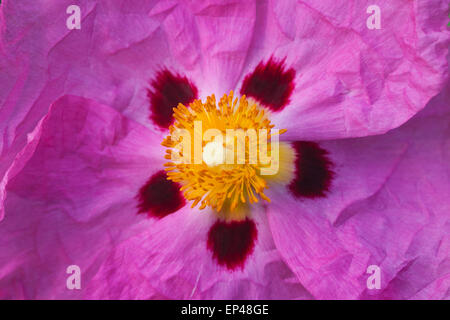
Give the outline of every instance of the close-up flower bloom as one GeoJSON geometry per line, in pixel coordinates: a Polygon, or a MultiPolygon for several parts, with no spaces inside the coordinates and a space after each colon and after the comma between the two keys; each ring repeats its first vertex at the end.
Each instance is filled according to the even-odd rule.
{"type": "Polygon", "coordinates": [[[43,0],[30,2],[2,1],[0,10],[0,299],[450,299],[450,108],[448,3],[444,1],[276,1],[264,0],[150,1],[92,1],[43,0]],[[267,132],[267,144],[244,136],[244,158],[226,162],[230,142],[205,137],[208,129],[224,135],[230,130],[267,132]],[[67,286],[68,266],[79,267],[82,286],[72,291],[67,286]],[[379,5],[379,28],[369,28],[370,5],[379,5]],[[368,279],[373,268],[379,270],[380,284],[371,288],[368,279]],[[188,162],[175,161],[174,155],[195,156],[188,162]],[[191,137],[187,148],[178,153],[179,142],[191,137]],[[255,146],[257,162],[245,147],[255,146]],[[80,15],[77,28],[68,22],[80,15]],[[261,164],[262,153],[271,160],[261,164]],[[188,134],[178,140],[180,131],[188,134]]]}

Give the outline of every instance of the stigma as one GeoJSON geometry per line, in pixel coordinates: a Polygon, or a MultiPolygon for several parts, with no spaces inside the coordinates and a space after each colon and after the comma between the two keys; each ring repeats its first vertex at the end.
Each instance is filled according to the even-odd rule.
{"type": "Polygon", "coordinates": [[[224,144],[217,141],[213,141],[206,144],[203,149],[202,157],[204,162],[210,167],[212,167],[226,163],[225,162],[225,149],[223,145],[224,144]]]}
{"type": "Polygon", "coordinates": [[[245,219],[245,214],[240,214],[251,204],[262,200],[270,202],[264,191],[269,187],[268,181],[273,177],[278,175],[280,170],[280,159],[279,136],[287,130],[276,130],[269,118],[269,113],[255,101],[250,101],[244,96],[235,99],[232,91],[219,99],[218,106],[214,95],[209,96],[204,103],[200,100],[195,100],[187,106],[180,103],[177,107],[173,109],[175,122],[169,128],[169,135],[163,140],[162,145],[167,147],[165,157],[169,161],[164,165],[167,172],[167,179],[180,184],[185,200],[192,201],[192,207],[199,205],[200,210],[209,207],[215,211],[222,214],[224,218],[245,219]]]}

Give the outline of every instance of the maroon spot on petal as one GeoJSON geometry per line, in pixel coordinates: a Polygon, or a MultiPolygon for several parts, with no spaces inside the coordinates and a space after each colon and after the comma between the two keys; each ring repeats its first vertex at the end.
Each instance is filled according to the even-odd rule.
{"type": "Polygon", "coordinates": [[[286,106],[294,89],[294,85],[295,71],[292,69],[285,70],[284,60],[277,61],[271,57],[266,63],[260,62],[252,73],[246,76],[243,82],[242,87],[240,92],[248,97],[251,97],[274,111],[280,111],[286,106]]]}
{"type": "Polygon", "coordinates": [[[293,144],[297,154],[296,163],[295,177],[289,186],[290,191],[297,197],[304,197],[313,198],[326,196],[326,192],[329,190],[334,173],[331,169],[333,165],[328,156],[328,152],[320,147],[317,143],[300,141],[293,144]]]}
{"type": "Polygon", "coordinates": [[[247,219],[243,221],[226,222],[218,220],[211,228],[208,234],[207,246],[212,252],[214,257],[219,265],[225,265],[230,271],[239,267],[243,268],[246,258],[252,253],[257,236],[257,231],[255,223],[251,220],[247,219]]]}
{"type": "Polygon", "coordinates": [[[178,210],[185,205],[185,200],[180,190],[180,185],[172,181],[168,180],[165,171],[159,171],[151,177],[141,189],[139,190],[138,197],[139,204],[138,205],[139,213],[146,213],[150,216],[157,218],[162,218],[178,210]]]}
{"type": "Polygon", "coordinates": [[[198,98],[198,91],[195,85],[185,77],[180,75],[171,73],[169,70],[165,69],[158,72],[156,78],[151,83],[152,89],[149,89],[147,95],[150,101],[150,108],[151,114],[150,118],[161,128],[168,128],[173,122],[173,108],[177,106],[180,103],[187,105],[198,98]]]}

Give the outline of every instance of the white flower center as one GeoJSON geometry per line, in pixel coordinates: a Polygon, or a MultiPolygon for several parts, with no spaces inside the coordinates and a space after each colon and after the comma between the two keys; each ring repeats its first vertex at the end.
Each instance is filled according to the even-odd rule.
{"type": "Polygon", "coordinates": [[[224,149],[223,144],[217,141],[213,141],[206,144],[203,149],[203,152],[202,156],[203,160],[207,165],[211,167],[219,165],[224,163],[225,161],[225,153],[224,149]]]}

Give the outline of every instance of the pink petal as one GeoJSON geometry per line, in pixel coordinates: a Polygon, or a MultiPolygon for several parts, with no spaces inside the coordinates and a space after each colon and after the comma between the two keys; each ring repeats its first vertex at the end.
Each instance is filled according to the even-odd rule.
{"type": "Polygon", "coordinates": [[[252,254],[248,258],[243,269],[230,270],[226,267],[218,264],[207,247],[208,231],[215,221],[215,217],[211,212],[194,210],[186,208],[157,221],[148,220],[144,222],[144,231],[118,246],[115,251],[103,264],[93,281],[92,290],[101,283],[101,292],[96,291],[94,298],[101,298],[108,294],[112,298],[122,298],[135,299],[141,297],[136,293],[150,284],[158,290],[158,294],[168,298],[177,299],[302,299],[311,297],[307,291],[297,283],[293,274],[282,261],[273,243],[263,212],[255,212],[254,218],[258,231],[258,237],[252,254]],[[144,279],[141,284],[133,282],[133,291],[130,284],[124,284],[125,277],[144,279]]]}
{"type": "MultiPolygon", "coordinates": [[[[354,258],[338,238],[331,222],[325,217],[323,212],[301,201],[296,201],[285,192],[270,192],[272,202],[268,209],[268,218],[274,241],[280,253],[300,282],[316,299],[348,299],[357,298],[362,290],[362,284],[357,277],[363,272],[361,269],[365,262],[365,256],[354,258]]],[[[333,208],[332,201],[327,208],[333,208]]]]}
{"type": "Polygon", "coordinates": [[[26,135],[32,132],[42,117],[46,114],[51,103],[64,94],[70,94],[90,98],[113,107],[138,122],[151,127],[147,90],[150,82],[162,68],[167,67],[176,72],[187,76],[199,87],[202,98],[213,93],[220,95],[235,88],[243,67],[252,35],[255,14],[253,1],[241,2],[206,1],[188,4],[184,1],[132,1],[124,5],[122,1],[78,1],[82,18],[80,30],[68,30],[65,23],[68,17],[65,9],[74,2],[66,0],[55,0],[45,4],[40,1],[34,1],[26,5],[13,1],[2,2],[2,38],[0,50],[0,102],[0,131],[2,135],[0,142],[0,177],[2,178],[17,155],[27,143],[26,135]]]}
{"type": "Polygon", "coordinates": [[[205,85],[205,89],[208,89],[218,94],[226,93],[235,88],[244,67],[248,49],[251,43],[254,32],[255,22],[255,6],[254,1],[238,1],[228,0],[226,1],[216,0],[209,2],[202,2],[202,5],[196,5],[196,18],[202,46],[202,53],[206,55],[205,68],[210,76],[207,78],[212,82],[210,86],[205,85]]]}
{"type": "Polygon", "coordinates": [[[366,10],[372,2],[312,1],[272,1],[267,4],[261,2],[257,9],[256,30],[249,53],[249,63],[244,72],[244,76],[252,72],[258,64],[272,55],[278,59],[286,59],[286,67],[295,69],[296,73],[294,92],[290,98],[291,103],[272,117],[277,127],[289,129],[283,138],[289,140],[318,140],[372,135],[385,132],[402,124],[424,107],[431,97],[438,93],[448,73],[447,57],[450,35],[447,26],[448,18],[448,3],[444,1],[419,1],[415,2],[393,1],[379,4],[381,11],[381,30],[369,30],[365,23],[369,15],[366,10]]]}
{"type": "MultiPolygon", "coordinates": [[[[316,197],[296,195],[299,199],[302,206],[306,207],[308,212],[314,211],[314,215],[324,215],[332,224],[337,220],[342,210],[352,203],[369,197],[378,192],[397,165],[405,151],[407,146],[406,142],[400,139],[390,139],[389,143],[385,140],[378,137],[360,138],[326,141],[318,143],[319,147],[328,152],[327,157],[331,163],[330,169],[334,172],[327,188],[320,197],[316,197]]],[[[312,169],[307,166],[304,170],[312,169]]],[[[290,197],[293,193],[289,190],[290,197]]]]}
{"type": "MultiPolygon", "coordinates": [[[[25,5],[12,1],[2,3],[2,46],[0,52],[0,68],[2,72],[0,76],[0,131],[2,135],[0,142],[0,177],[3,177],[16,156],[24,147],[27,142],[27,134],[33,131],[37,124],[48,111],[50,105],[59,97],[67,93],[90,97],[119,109],[123,109],[131,102],[139,75],[128,77],[134,65],[119,65],[120,60],[125,60],[122,53],[127,50],[127,61],[143,61],[136,54],[146,55],[145,64],[135,70],[146,70],[145,79],[141,78],[142,86],[147,85],[147,79],[152,73],[150,66],[154,66],[163,55],[156,48],[161,47],[162,39],[153,35],[159,24],[147,17],[148,5],[127,5],[128,12],[118,13],[120,6],[117,2],[115,7],[90,1],[79,1],[82,19],[80,30],[68,30],[65,23],[68,16],[65,9],[74,2],[66,1],[52,1],[44,5],[40,0],[25,5]],[[119,25],[125,20],[130,27],[127,32],[119,25]]],[[[145,100],[145,88],[141,94],[145,100]]]]}
{"type": "Polygon", "coordinates": [[[25,159],[17,158],[13,168],[15,175],[6,182],[5,218],[0,225],[0,248],[0,294],[17,298],[74,298],[83,296],[83,291],[66,289],[66,268],[74,263],[82,269],[82,286],[87,284],[96,273],[101,263],[114,249],[118,241],[129,237],[142,221],[149,218],[138,214],[136,195],[140,188],[152,174],[162,168],[164,151],[159,144],[162,137],[125,118],[111,108],[86,99],[73,96],[64,96],[52,105],[49,114],[45,117],[29,143],[25,159]]]}
{"type": "Polygon", "coordinates": [[[327,142],[320,144],[330,152],[330,156],[336,164],[336,177],[326,198],[314,201],[307,199],[296,200],[279,190],[272,197],[272,203],[269,207],[269,221],[276,246],[299,280],[316,298],[346,299],[351,298],[445,298],[448,293],[449,255],[448,220],[450,188],[448,165],[450,154],[448,128],[450,117],[448,109],[447,91],[430,102],[429,108],[436,111],[425,110],[415,118],[400,128],[381,136],[327,142]],[[369,276],[367,269],[371,264],[381,267],[381,289],[368,289],[366,282],[369,276]],[[447,106],[444,114],[442,106],[447,106]]]}
{"type": "Polygon", "coordinates": [[[402,160],[383,188],[374,197],[347,209],[342,215],[346,217],[339,231],[342,235],[350,230],[359,240],[359,245],[366,247],[371,253],[368,263],[379,265],[382,271],[381,290],[366,290],[364,297],[391,299],[448,299],[450,268],[450,232],[449,223],[450,173],[448,165],[450,158],[450,137],[449,133],[450,113],[448,107],[448,92],[445,92],[432,100],[427,110],[395,132],[395,134],[407,136],[411,143],[402,160]]]}

